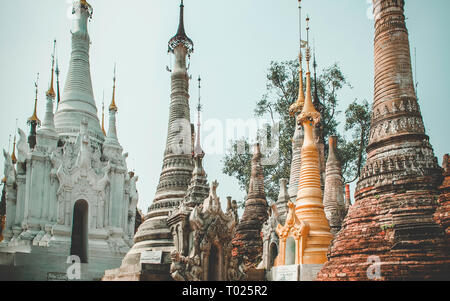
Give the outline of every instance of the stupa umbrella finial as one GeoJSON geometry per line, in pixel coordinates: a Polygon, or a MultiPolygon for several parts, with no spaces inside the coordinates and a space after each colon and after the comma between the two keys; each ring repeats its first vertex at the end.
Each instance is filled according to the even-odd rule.
{"type": "Polygon", "coordinates": [[[179,45],[183,45],[187,50],[188,54],[192,53],[194,50],[194,46],[193,42],[186,34],[184,24],[184,5],[183,0],[182,0],[180,6],[180,16],[178,29],[176,35],[170,39],[168,46],[169,48],[168,52],[173,52],[175,48],[179,46],[179,45]]]}

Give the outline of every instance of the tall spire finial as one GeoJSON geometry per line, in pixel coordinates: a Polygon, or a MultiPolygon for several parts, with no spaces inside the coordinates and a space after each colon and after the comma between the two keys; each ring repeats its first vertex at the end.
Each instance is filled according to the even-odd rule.
{"type": "Polygon", "coordinates": [[[93,13],[93,9],[91,5],[86,1],[88,0],[80,0],[80,6],[86,9],[89,13],[89,17],[91,18],[93,13]]]}
{"type": "Polygon", "coordinates": [[[57,105],[59,104],[60,100],[60,88],[59,79],[60,71],[58,62],[57,47],[56,50],[56,66],[55,71],[56,75],[57,89],[57,105]]]}
{"type": "Polygon", "coordinates": [[[38,72],[37,74],[37,78],[35,84],[35,96],[34,111],[32,116],[28,119],[28,123],[35,122],[39,125],[41,124],[41,122],[37,116],[37,108],[38,92],[39,74],[38,72]]]}
{"type": "Polygon", "coordinates": [[[188,54],[192,53],[194,50],[194,45],[192,41],[186,34],[184,24],[184,5],[183,0],[181,0],[180,9],[179,25],[178,28],[176,35],[169,40],[169,52],[173,52],[175,48],[181,44],[187,48],[188,54]]]}
{"type": "MultiPolygon", "coordinates": [[[[310,30],[309,24],[310,18],[308,17],[306,18],[307,26],[307,41],[308,45],[306,49],[307,72],[306,75],[306,94],[305,103],[302,111],[297,118],[298,124],[302,124],[306,121],[312,125],[316,125],[320,122],[321,116],[314,106],[312,101],[311,84],[310,60],[311,56],[310,57],[309,36],[309,28],[310,30]]],[[[305,142],[306,144],[306,137],[305,142]]]]}
{"type": "Polygon", "coordinates": [[[321,113],[322,113],[323,107],[322,103],[320,101],[318,94],[317,74],[316,69],[317,69],[316,52],[315,48],[315,44],[313,41],[313,58],[314,78],[314,88],[313,103],[316,109],[321,113]]]}
{"type": "Polygon", "coordinates": [[[196,144],[194,150],[194,155],[197,156],[202,156],[204,155],[204,151],[202,150],[200,141],[201,121],[201,112],[202,108],[201,101],[201,78],[199,75],[198,80],[198,86],[199,92],[197,110],[198,115],[197,130],[197,135],[196,144]]]}
{"type": "Polygon", "coordinates": [[[310,27],[309,25],[310,19],[308,15],[307,16],[306,21],[307,39],[306,55],[307,67],[307,72],[309,72],[309,64],[311,56],[310,54],[310,50],[309,33],[310,27]]]}
{"type": "Polygon", "coordinates": [[[46,96],[52,98],[53,100],[56,96],[53,85],[54,80],[54,76],[55,58],[56,44],[56,40],[54,40],[54,45],[52,57],[52,63],[51,76],[51,80],[49,89],[46,93],[46,96]]]}
{"type": "Polygon", "coordinates": [[[305,41],[302,40],[302,13],[301,0],[298,0],[299,6],[299,43],[300,41],[299,50],[299,88],[298,97],[297,101],[290,106],[289,111],[291,117],[295,117],[302,110],[304,103],[305,99],[303,82],[303,78],[302,55],[302,48],[305,48],[305,41]]]}
{"type": "Polygon", "coordinates": [[[112,100],[111,104],[109,108],[110,111],[116,111],[118,110],[115,102],[115,98],[116,82],[116,64],[114,65],[114,69],[113,86],[113,91],[112,100]]]}
{"type": "Polygon", "coordinates": [[[105,137],[106,135],[106,133],[104,125],[104,113],[105,109],[104,100],[104,92],[103,90],[102,106],[102,131],[105,137]]]}
{"type": "Polygon", "coordinates": [[[17,163],[17,159],[15,154],[16,144],[16,135],[14,135],[13,149],[11,157],[12,163],[15,164],[17,163]]]}
{"type": "Polygon", "coordinates": [[[299,8],[299,38],[300,46],[299,44],[300,60],[301,58],[302,50],[303,46],[302,35],[302,21],[301,17],[302,15],[302,11],[301,0],[298,0],[299,8]]]}

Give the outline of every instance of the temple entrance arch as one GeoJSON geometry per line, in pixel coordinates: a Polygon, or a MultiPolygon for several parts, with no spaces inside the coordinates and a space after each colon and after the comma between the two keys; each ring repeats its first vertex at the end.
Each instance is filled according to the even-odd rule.
{"type": "Polygon", "coordinates": [[[215,244],[214,243],[211,247],[208,260],[208,277],[207,281],[222,281],[222,259],[221,248],[215,244]]]}
{"type": "Polygon", "coordinates": [[[294,265],[295,263],[296,250],[295,241],[293,237],[288,237],[286,244],[285,263],[285,265],[294,265]]]}
{"type": "Polygon", "coordinates": [[[72,231],[71,242],[71,248],[70,255],[75,255],[79,257],[82,263],[88,263],[88,207],[89,209],[88,203],[84,200],[79,200],[75,202],[73,213],[72,231]]]}

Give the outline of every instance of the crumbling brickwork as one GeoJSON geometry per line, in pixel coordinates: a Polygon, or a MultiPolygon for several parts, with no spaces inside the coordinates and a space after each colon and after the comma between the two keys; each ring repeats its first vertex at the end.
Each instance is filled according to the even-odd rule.
{"type": "Polygon", "coordinates": [[[256,144],[255,151],[252,161],[252,166],[251,177],[249,187],[249,191],[245,205],[245,209],[241,221],[240,221],[234,238],[232,242],[233,246],[233,256],[237,256],[240,263],[242,263],[248,268],[256,268],[262,259],[263,247],[262,232],[262,227],[268,217],[268,208],[264,188],[264,180],[263,169],[261,163],[261,154],[259,144],[256,144]]]}
{"type": "Polygon", "coordinates": [[[450,279],[450,259],[443,228],[433,218],[438,207],[439,185],[443,176],[425,130],[413,83],[409,43],[404,14],[404,0],[373,0],[375,19],[375,89],[370,139],[367,150],[368,156],[367,162],[361,173],[355,196],[356,202],[350,208],[342,229],[334,241],[328,256],[329,260],[318,275],[318,280],[425,280],[450,279]],[[378,260],[379,274],[372,266],[378,260]]]}
{"type": "Polygon", "coordinates": [[[441,194],[438,201],[438,208],[435,213],[434,217],[437,223],[440,224],[445,231],[446,234],[447,244],[449,244],[450,236],[450,157],[447,153],[444,157],[443,166],[444,174],[443,172],[444,179],[442,185],[439,187],[441,194]]]}

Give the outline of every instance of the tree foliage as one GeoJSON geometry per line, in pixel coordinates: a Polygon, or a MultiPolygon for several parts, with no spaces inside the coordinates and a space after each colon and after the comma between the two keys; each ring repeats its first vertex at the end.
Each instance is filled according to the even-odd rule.
{"type": "MultiPolygon", "coordinates": [[[[269,131],[277,125],[279,126],[279,143],[278,147],[279,155],[278,161],[274,164],[264,166],[265,186],[267,198],[273,201],[277,199],[279,188],[279,179],[284,178],[289,179],[292,156],[292,139],[295,129],[295,119],[289,115],[289,106],[297,100],[299,87],[299,64],[297,60],[282,62],[272,62],[268,70],[266,92],[256,104],[255,117],[269,117],[272,123],[268,125],[269,131]]],[[[341,157],[345,182],[354,182],[364,162],[370,124],[370,109],[367,101],[360,104],[355,100],[348,108],[345,113],[346,118],[345,129],[350,139],[339,134],[337,128],[339,124],[338,118],[341,113],[338,109],[339,99],[339,91],[346,87],[351,87],[337,63],[327,68],[323,69],[312,88],[317,87],[317,94],[323,106],[322,115],[322,124],[324,141],[327,141],[330,135],[337,135],[340,142],[339,153],[341,157]]],[[[252,149],[247,138],[243,137],[231,143],[232,147],[223,159],[224,166],[222,171],[227,175],[235,177],[238,181],[241,189],[247,191],[251,172],[252,149]],[[246,153],[239,152],[239,145],[245,145],[246,153]]],[[[325,143],[325,152],[327,157],[329,144],[325,143]]],[[[259,133],[260,137],[266,133],[259,133]]]]}

